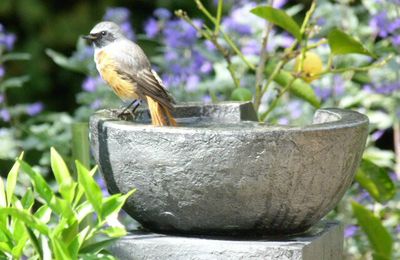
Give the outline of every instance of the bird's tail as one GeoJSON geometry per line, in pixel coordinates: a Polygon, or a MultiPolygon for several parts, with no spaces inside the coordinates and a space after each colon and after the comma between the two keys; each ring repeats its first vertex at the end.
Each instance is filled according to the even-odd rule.
{"type": "Polygon", "coordinates": [[[177,126],[176,122],[169,109],[156,101],[152,98],[148,96],[146,96],[149,109],[152,120],[152,125],[157,126],[177,126]]]}

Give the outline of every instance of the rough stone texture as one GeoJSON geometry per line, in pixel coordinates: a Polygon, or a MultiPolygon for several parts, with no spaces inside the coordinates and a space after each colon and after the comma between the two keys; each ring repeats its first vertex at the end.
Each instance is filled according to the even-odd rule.
{"type": "Polygon", "coordinates": [[[255,120],[255,113],[250,103],[224,103],[216,105],[202,105],[192,104],[178,106],[175,112],[180,127],[154,127],[146,123],[147,112],[141,112],[136,122],[115,119],[115,111],[100,111],[91,117],[90,126],[92,151],[111,193],[126,192],[133,188],[138,190],[127,202],[125,210],[145,227],[156,232],[175,232],[197,234],[239,234],[250,233],[275,234],[303,232],[316,223],[336,205],[351,183],[360,160],[367,136],[368,120],[366,116],[353,111],[336,109],[322,109],[317,111],[313,124],[302,127],[296,126],[269,126],[246,120],[255,120]]]}
{"type": "Polygon", "coordinates": [[[338,260],[343,259],[343,231],[341,226],[336,223],[321,222],[306,234],[299,236],[280,238],[244,238],[218,237],[214,238],[204,237],[182,237],[141,232],[134,232],[118,241],[114,243],[110,249],[114,255],[120,259],[128,260],[141,259],[181,259],[187,260],[202,259],[206,260],[219,259],[253,259],[276,260],[338,260]]]}

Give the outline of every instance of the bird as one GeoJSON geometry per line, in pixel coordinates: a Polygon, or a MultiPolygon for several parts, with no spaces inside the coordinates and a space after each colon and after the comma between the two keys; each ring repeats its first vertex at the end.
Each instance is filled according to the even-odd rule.
{"type": "MultiPolygon", "coordinates": [[[[152,68],[148,58],[140,46],[127,38],[123,33],[119,25],[110,21],[101,21],[93,27],[88,35],[82,37],[92,43],[94,47],[94,60],[98,71],[103,80],[107,83],[118,97],[124,101],[132,101],[123,111],[122,114],[138,100],[147,102],[153,126],[176,126],[176,119],[172,116],[174,100],[165,87],[161,79],[156,72],[152,68]]],[[[137,103],[132,112],[135,110],[140,103],[137,103]]]]}

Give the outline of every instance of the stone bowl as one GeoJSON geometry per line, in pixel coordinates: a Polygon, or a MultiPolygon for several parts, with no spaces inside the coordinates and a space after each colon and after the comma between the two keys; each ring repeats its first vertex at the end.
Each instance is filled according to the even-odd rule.
{"type": "Polygon", "coordinates": [[[292,234],[304,232],[316,223],[335,207],[351,184],[362,155],[368,133],[368,117],[356,112],[338,109],[321,109],[316,112],[312,124],[304,126],[269,126],[257,122],[256,114],[251,103],[236,103],[231,102],[211,105],[191,104],[177,105],[175,113],[179,127],[155,127],[150,125],[147,111],[142,110],[134,121],[117,120],[116,111],[108,110],[99,111],[90,118],[91,149],[111,193],[125,193],[134,188],[138,190],[127,202],[124,208],[126,212],[146,228],[155,232],[170,233],[215,235],[258,234],[270,235],[279,234],[292,234]]]}

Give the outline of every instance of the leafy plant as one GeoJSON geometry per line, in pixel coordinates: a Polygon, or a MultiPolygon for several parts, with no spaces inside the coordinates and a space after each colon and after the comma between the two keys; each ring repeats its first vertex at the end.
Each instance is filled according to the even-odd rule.
{"type": "Polygon", "coordinates": [[[105,248],[119,237],[126,234],[125,228],[121,225],[115,224],[116,216],[129,196],[133,194],[133,190],[124,195],[120,194],[115,194],[109,197],[103,197],[101,190],[93,177],[98,167],[89,170],[76,160],[77,181],[73,179],[63,159],[53,147],[51,152],[51,167],[58,186],[57,192],[53,192],[50,186],[36,170],[23,160],[23,153],[17,160],[8,175],[6,185],[0,180],[0,256],[18,259],[24,256],[33,259],[113,259],[105,248]],[[17,197],[14,192],[20,170],[28,175],[32,184],[22,198],[17,197]]]}

